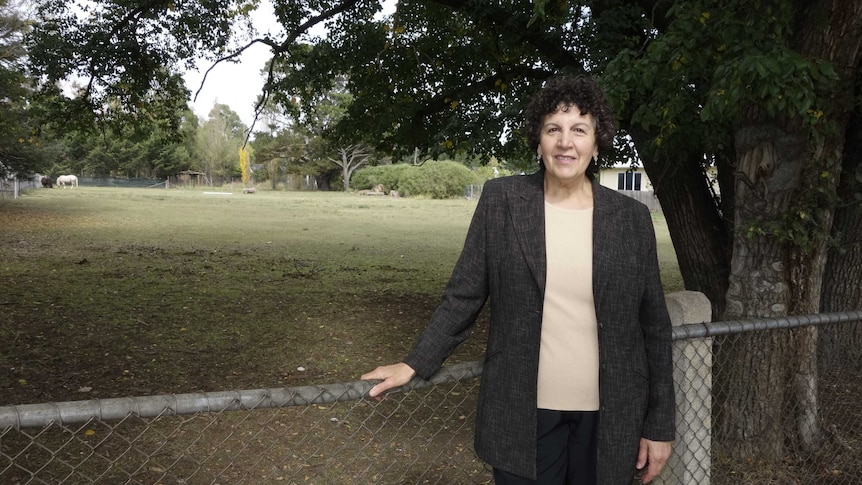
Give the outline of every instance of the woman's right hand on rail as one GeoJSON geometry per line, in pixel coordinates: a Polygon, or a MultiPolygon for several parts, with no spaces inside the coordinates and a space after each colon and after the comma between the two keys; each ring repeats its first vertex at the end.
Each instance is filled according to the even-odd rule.
{"type": "Polygon", "coordinates": [[[396,364],[380,366],[372,371],[361,376],[361,380],[380,380],[382,381],[371,388],[368,395],[373,398],[378,398],[387,390],[405,385],[415,376],[416,372],[410,366],[402,362],[396,364]]]}

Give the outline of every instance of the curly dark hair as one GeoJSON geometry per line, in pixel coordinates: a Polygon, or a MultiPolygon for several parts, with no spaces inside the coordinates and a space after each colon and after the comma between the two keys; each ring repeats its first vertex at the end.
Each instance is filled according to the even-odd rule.
{"type": "Polygon", "coordinates": [[[594,78],[585,76],[559,76],[550,78],[545,84],[533,97],[525,109],[523,129],[531,149],[535,149],[539,144],[541,136],[541,130],[545,116],[554,113],[562,106],[576,105],[583,115],[590,114],[596,119],[596,141],[600,151],[612,149],[616,128],[612,109],[597,82],[594,78]]]}

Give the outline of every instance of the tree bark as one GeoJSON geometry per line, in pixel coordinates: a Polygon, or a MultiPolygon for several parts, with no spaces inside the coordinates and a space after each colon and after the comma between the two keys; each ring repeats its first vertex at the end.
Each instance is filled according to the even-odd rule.
{"type": "MultiPolygon", "coordinates": [[[[642,158],[644,167],[655,189],[655,194],[661,204],[675,250],[686,290],[703,292],[711,302],[714,320],[723,314],[729,274],[731,249],[730,238],[730,229],[724,218],[728,215],[720,211],[710,191],[699,161],[703,156],[702,152],[679,153],[660,159],[643,151],[642,158]]],[[[630,128],[633,139],[641,146],[646,146],[651,135],[630,128]]]]}
{"type": "MultiPolygon", "coordinates": [[[[834,96],[826,114],[834,129],[821,129],[822,138],[809,137],[804,130],[785,120],[767,118],[748,109],[736,134],[737,159],[736,216],[733,257],[725,318],[729,320],[819,312],[827,257],[827,235],[833,226],[836,205],[828,197],[837,187],[841,171],[845,132],[852,103],[839,99],[840,94],[834,96]],[[806,227],[811,240],[798,240],[783,227],[776,233],[768,228],[782,221],[793,228],[793,222],[806,227]],[[789,210],[805,200],[809,210],[789,210]]],[[[725,394],[719,415],[719,431],[732,457],[780,461],[787,436],[810,452],[820,445],[817,354],[818,332],[815,326],[787,332],[773,332],[769,335],[741,335],[732,345],[724,344],[717,349],[717,388],[725,394]],[[751,377],[746,380],[737,378],[746,369],[751,377]],[[792,413],[782,414],[785,410],[795,410],[795,427],[792,413]]],[[[798,2],[797,51],[804,57],[832,62],[840,80],[836,93],[852,93],[853,69],[858,65],[862,24],[862,1],[842,2],[823,0],[814,2],[798,2]]],[[[860,281],[858,269],[854,276],[850,281],[860,281]]]]}
{"type": "MultiPolygon", "coordinates": [[[[834,243],[829,252],[824,275],[824,285],[821,300],[821,310],[825,312],[844,311],[862,309],[862,268],[862,112],[856,111],[847,128],[841,181],[838,191],[841,204],[836,211],[832,234],[834,243]]],[[[857,322],[838,326],[833,325],[821,327],[819,362],[824,371],[839,368],[849,362],[862,362],[862,323],[857,322]]]]}
{"type": "MultiPolygon", "coordinates": [[[[819,177],[834,177],[839,204],[822,222],[824,233],[839,234],[845,231],[852,235],[862,235],[861,210],[859,204],[843,207],[842,203],[853,189],[854,173],[858,167],[858,141],[852,134],[859,131],[853,117],[854,86],[858,86],[860,60],[862,56],[862,0],[842,1],[820,0],[806,3],[800,18],[799,52],[805,57],[825,59],[833,65],[838,76],[838,88],[831,91],[832,119],[835,124],[835,131],[827,130],[822,145],[813,153],[823,156],[819,177]]],[[[819,412],[817,401],[819,327],[810,327],[799,332],[796,368],[797,425],[801,443],[806,450],[814,452],[820,445],[819,412]]],[[[825,241],[808,255],[796,258],[801,261],[799,278],[809,283],[807,295],[799,295],[793,300],[797,303],[792,310],[797,313],[815,313],[823,310],[823,290],[834,291],[835,275],[829,275],[830,285],[826,288],[827,271],[837,271],[836,267],[829,264],[829,242],[825,241]]],[[[846,265],[849,281],[862,281],[862,254],[850,251],[845,259],[832,252],[835,263],[846,265]]],[[[839,290],[842,305],[862,304],[858,283],[855,289],[839,290]]],[[[849,340],[860,335],[861,324],[854,327],[829,329],[843,334],[849,340]]],[[[808,188],[816,186],[816,180],[809,180],[808,188]]]]}
{"type": "MultiPolygon", "coordinates": [[[[736,211],[732,261],[724,320],[738,320],[756,317],[786,316],[790,298],[790,264],[787,244],[768,233],[767,225],[787,212],[792,196],[802,179],[802,147],[795,135],[775,126],[755,124],[758,115],[752,114],[752,121],[741,126],[736,133],[737,166],[735,191],[736,211]]],[[[721,397],[718,430],[730,456],[742,459],[755,457],[769,461],[777,461],[783,457],[784,407],[784,392],[787,382],[786,363],[792,351],[792,340],[787,332],[745,333],[716,347],[716,388],[721,397]]]]}
{"type": "Polygon", "coordinates": [[[267,171],[270,181],[271,187],[274,191],[278,189],[279,177],[279,162],[277,158],[273,158],[266,163],[266,167],[267,171]]]}

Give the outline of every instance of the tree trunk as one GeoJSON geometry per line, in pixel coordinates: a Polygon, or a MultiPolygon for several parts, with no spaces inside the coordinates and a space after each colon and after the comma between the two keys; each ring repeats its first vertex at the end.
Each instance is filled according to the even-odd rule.
{"type": "Polygon", "coordinates": [[[331,177],[327,174],[322,175],[315,175],[314,177],[316,181],[317,190],[324,191],[332,191],[331,181],[331,177]]]}
{"type": "MultiPolygon", "coordinates": [[[[680,270],[687,290],[699,291],[705,294],[712,304],[713,320],[723,314],[727,286],[731,251],[729,229],[713,198],[699,163],[703,153],[676,153],[673,159],[666,158],[660,159],[645,153],[642,156],[643,165],[655,189],[655,194],[661,204],[677,256],[680,270]],[[680,190],[680,186],[697,189],[680,190]]],[[[631,129],[633,139],[642,146],[646,146],[651,135],[631,129]]]]}
{"type": "MultiPolygon", "coordinates": [[[[737,320],[755,317],[786,316],[790,297],[790,274],[788,246],[766,231],[770,221],[779,220],[788,210],[792,194],[801,182],[802,150],[797,136],[773,126],[761,126],[751,123],[739,128],[736,135],[737,156],[736,211],[733,253],[724,320],[737,320]]],[[[721,397],[718,430],[730,456],[740,459],[758,458],[769,461],[781,460],[784,452],[784,392],[787,382],[787,358],[792,354],[792,341],[788,332],[742,333],[737,338],[716,346],[716,391],[721,397]]]]}
{"type": "Polygon", "coordinates": [[[350,192],[350,179],[352,172],[349,168],[349,166],[345,164],[342,168],[343,188],[345,192],[350,192]]]}
{"type": "Polygon", "coordinates": [[[279,164],[278,159],[274,158],[267,162],[267,171],[270,181],[272,190],[277,190],[279,181],[279,164]]]}
{"type": "MultiPolygon", "coordinates": [[[[832,234],[834,239],[834,245],[829,252],[824,277],[824,286],[821,299],[821,311],[828,312],[862,309],[862,260],[862,194],[862,112],[856,111],[847,127],[841,181],[838,191],[841,204],[836,211],[832,234]]],[[[822,327],[820,331],[819,363],[825,371],[843,367],[849,362],[862,362],[862,323],[857,322],[839,326],[831,325],[822,327]]]]}
{"type": "MultiPolygon", "coordinates": [[[[837,189],[843,156],[844,135],[852,102],[840,98],[852,92],[854,69],[858,66],[862,35],[862,1],[844,2],[822,1],[798,3],[797,50],[805,58],[829,60],[835,67],[840,80],[830,106],[826,106],[829,126],[820,129],[821,138],[808,137],[803,129],[778,120],[768,120],[748,109],[736,134],[737,166],[735,237],[725,320],[819,312],[828,245],[826,235],[832,230],[836,205],[829,195],[837,189]],[[806,228],[795,234],[796,227],[806,228]]],[[[797,443],[810,452],[820,445],[817,359],[818,331],[815,326],[787,332],[772,332],[768,335],[743,334],[735,342],[721,345],[716,354],[716,387],[724,394],[718,428],[731,456],[740,459],[751,458],[780,461],[785,443],[797,443]],[[744,371],[750,372],[749,380],[739,378],[744,371]]],[[[860,281],[858,271],[850,281],[860,281]]]]}
{"type": "MultiPolygon", "coordinates": [[[[845,135],[842,157],[841,180],[838,188],[839,206],[835,213],[832,234],[835,243],[829,252],[825,270],[821,306],[822,311],[837,311],[862,309],[862,286],[857,282],[862,281],[862,204],[858,198],[862,193],[862,114],[854,100],[861,96],[860,81],[862,74],[862,2],[856,0],[845,2],[836,2],[832,7],[828,29],[808,30],[802,40],[806,51],[823,51],[835,66],[842,83],[835,91],[835,105],[845,108],[848,121],[845,129],[839,132],[845,135]],[[857,106],[854,112],[849,112],[852,106],[857,106]]],[[[852,358],[858,363],[862,347],[862,322],[839,326],[826,326],[821,331],[819,363],[828,368],[839,367],[852,358]]]]}

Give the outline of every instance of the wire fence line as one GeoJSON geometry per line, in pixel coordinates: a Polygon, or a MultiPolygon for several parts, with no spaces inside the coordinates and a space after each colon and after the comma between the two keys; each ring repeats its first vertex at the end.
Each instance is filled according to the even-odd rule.
{"type": "MultiPolygon", "coordinates": [[[[214,412],[237,411],[298,406],[321,405],[361,399],[374,385],[368,381],[277,388],[132,397],[4,406],[0,406],[0,428],[11,428],[15,429],[84,423],[94,420],[106,421],[119,420],[131,415],[141,418],[152,418],[214,412]]],[[[483,369],[480,361],[446,366],[429,380],[415,379],[400,389],[403,391],[421,389],[448,382],[478,377],[483,369]]]]}
{"type": "MultiPolygon", "coordinates": [[[[0,407],[0,483],[182,483],[186,484],[271,483],[425,483],[456,484],[491,483],[491,472],[472,452],[474,411],[482,362],[448,365],[429,381],[418,379],[381,401],[363,399],[373,383],[363,381],[315,386],[122,398],[0,407]]],[[[720,408],[711,405],[724,398],[712,383],[726,371],[713,361],[713,348],[737,346],[746,333],[758,332],[770,335],[810,326],[859,334],[862,311],[747,321],[692,324],[674,327],[678,420],[677,465],[670,465],[662,483],[699,484],[731,484],[744,483],[855,484],[862,473],[862,353],[849,348],[838,364],[822,370],[819,381],[820,421],[827,437],[814,453],[790,445],[780,465],[735,462],[713,423],[722,419],[720,408]]]]}
{"type": "Polygon", "coordinates": [[[23,190],[28,189],[32,189],[41,187],[41,183],[36,177],[26,178],[8,178],[0,176],[0,200],[8,199],[9,200],[13,200],[18,198],[23,190]]]}

